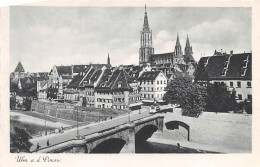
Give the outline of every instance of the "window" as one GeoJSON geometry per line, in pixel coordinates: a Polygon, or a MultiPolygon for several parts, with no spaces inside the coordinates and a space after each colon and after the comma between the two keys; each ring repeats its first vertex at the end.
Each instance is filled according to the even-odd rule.
{"type": "Polygon", "coordinates": [[[247,82],[247,87],[250,88],[251,88],[251,82],[247,82]]]}
{"type": "Polygon", "coordinates": [[[152,98],[154,98],[152,94],[151,97],[152,98]]]}
{"type": "Polygon", "coordinates": [[[142,80],[140,80],[140,86],[142,84],[142,80]]]}
{"type": "Polygon", "coordinates": [[[242,94],[238,94],[238,100],[242,100],[242,94]]]}
{"type": "Polygon", "coordinates": [[[230,87],[233,87],[233,82],[230,82],[230,87]]]}
{"type": "Polygon", "coordinates": [[[159,84],[159,81],[157,81],[157,84],[159,84]]]}
{"type": "Polygon", "coordinates": [[[151,88],[151,91],[153,91],[153,88],[151,88]]]}
{"type": "Polygon", "coordinates": [[[153,80],[151,80],[151,84],[153,84],[153,80]]]}
{"type": "Polygon", "coordinates": [[[159,90],[159,87],[157,87],[157,90],[159,90]]]}
{"type": "Polygon", "coordinates": [[[151,95],[147,94],[147,97],[150,98],[150,96],[151,95]]]}
{"type": "Polygon", "coordinates": [[[162,80],[161,79],[161,84],[163,84],[162,80]]]}
{"type": "Polygon", "coordinates": [[[250,100],[252,100],[252,95],[248,94],[248,100],[252,101],[250,100]]]}
{"type": "Polygon", "coordinates": [[[146,94],[144,94],[144,98],[146,98],[146,94]]]}
{"type": "Polygon", "coordinates": [[[164,80],[164,84],[167,84],[166,81],[167,80],[164,80]]]}
{"type": "Polygon", "coordinates": [[[241,82],[239,80],[237,83],[237,87],[241,88],[239,87],[241,87],[241,82]]]}

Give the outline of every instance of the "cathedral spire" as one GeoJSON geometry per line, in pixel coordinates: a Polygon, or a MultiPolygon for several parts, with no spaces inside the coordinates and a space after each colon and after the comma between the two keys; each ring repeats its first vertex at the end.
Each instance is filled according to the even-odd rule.
{"type": "Polygon", "coordinates": [[[181,45],[180,44],[178,32],[177,33],[177,38],[174,52],[176,56],[180,57],[180,56],[184,55],[182,53],[181,45]]]}
{"type": "Polygon", "coordinates": [[[110,64],[110,59],[109,54],[108,52],[107,63],[109,66],[110,64]]]}
{"type": "Polygon", "coordinates": [[[188,34],[187,34],[186,47],[190,47],[190,44],[188,34]]]}
{"type": "Polygon", "coordinates": [[[145,30],[149,31],[149,26],[147,14],[146,8],[146,4],[145,7],[145,12],[144,21],[143,28],[144,32],[145,30]]]}
{"type": "Polygon", "coordinates": [[[154,49],[152,43],[152,30],[150,30],[148,22],[148,19],[146,6],[145,4],[145,8],[144,19],[143,28],[140,34],[141,36],[140,41],[139,58],[139,63],[142,64],[149,62],[150,60],[151,55],[155,54],[154,53],[154,49]]]}
{"type": "Polygon", "coordinates": [[[177,34],[176,46],[180,45],[178,31],[177,34]]]}

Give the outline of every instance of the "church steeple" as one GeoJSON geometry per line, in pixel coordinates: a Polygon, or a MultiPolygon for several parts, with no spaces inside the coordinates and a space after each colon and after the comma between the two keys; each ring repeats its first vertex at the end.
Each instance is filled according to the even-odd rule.
{"type": "Polygon", "coordinates": [[[110,63],[110,59],[109,54],[108,52],[107,63],[108,65],[112,65],[110,63]]]}
{"type": "Polygon", "coordinates": [[[21,65],[21,61],[19,61],[18,65],[16,67],[14,72],[19,72],[17,73],[25,72],[25,71],[22,64],[21,65]]]}
{"type": "Polygon", "coordinates": [[[177,34],[176,46],[180,45],[178,31],[177,34]]]}
{"type": "Polygon", "coordinates": [[[145,13],[144,18],[143,31],[149,31],[149,26],[147,14],[146,8],[146,4],[145,7],[145,13]]]}
{"type": "Polygon", "coordinates": [[[188,34],[187,36],[185,50],[185,61],[186,63],[191,62],[193,62],[194,61],[192,47],[190,44],[188,34]]]}
{"type": "Polygon", "coordinates": [[[154,49],[152,45],[152,30],[150,30],[148,20],[146,5],[145,4],[145,8],[144,19],[143,28],[141,32],[140,44],[139,55],[139,63],[141,64],[146,63],[150,61],[150,57],[153,53],[154,55],[154,49]]]}
{"type": "Polygon", "coordinates": [[[187,34],[186,47],[190,47],[190,44],[188,34],[187,34]]]}
{"type": "Polygon", "coordinates": [[[177,55],[179,57],[183,55],[182,52],[181,45],[180,44],[178,32],[177,33],[177,38],[174,52],[176,57],[177,55]]]}

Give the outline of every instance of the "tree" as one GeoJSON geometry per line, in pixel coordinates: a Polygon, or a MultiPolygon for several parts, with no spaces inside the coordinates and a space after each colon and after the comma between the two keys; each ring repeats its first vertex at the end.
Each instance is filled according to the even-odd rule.
{"type": "Polygon", "coordinates": [[[30,141],[31,137],[32,138],[30,134],[27,130],[23,128],[15,127],[14,132],[13,134],[12,132],[10,136],[11,142],[10,141],[11,146],[11,150],[13,150],[15,152],[30,152],[30,149],[33,144],[30,141]]]}
{"type": "Polygon", "coordinates": [[[16,100],[15,96],[11,96],[10,99],[10,109],[13,110],[15,109],[16,105],[16,100]]]}
{"type": "Polygon", "coordinates": [[[213,84],[208,84],[207,88],[207,92],[208,94],[206,100],[207,105],[206,106],[206,110],[210,112],[221,112],[234,111],[237,105],[235,98],[235,94],[233,91],[233,93],[228,91],[226,85],[224,84],[219,83],[215,83],[213,84]]]}
{"type": "Polygon", "coordinates": [[[24,102],[24,106],[26,110],[26,111],[30,111],[31,107],[32,100],[29,98],[27,96],[24,102]]]}
{"type": "Polygon", "coordinates": [[[187,116],[198,117],[205,108],[206,103],[205,102],[206,94],[207,96],[206,88],[202,86],[195,83],[192,83],[191,79],[186,77],[181,77],[175,79],[168,83],[166,90],[167,91],[164,96],[164,101],[165,99],[168,103],[172,103],[179,104],[182,109],[182,114],[187,116]]]}

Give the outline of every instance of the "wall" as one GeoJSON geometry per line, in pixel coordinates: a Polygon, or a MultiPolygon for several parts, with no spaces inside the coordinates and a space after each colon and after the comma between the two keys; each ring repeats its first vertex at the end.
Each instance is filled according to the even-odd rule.
{"type": "Polygon", "coordinates": [[[244,80],[246,81],[242,80],[214,80],[210,81],[211,83],[218,82],[224,82],[226,85],[227,86],[230,88],[234,88],[236,92],[236,96],[238,96],[238,94],[241,94],[242,95],[242,99],[241,100],[237,100],[238,102],[243,101],[246,99],[248,99],[248,95],[252,95],[252,88],[247,86],[247,82],[251,82],[251,84],[252,84],[251,80],[244,80]],[[237,87],[237,82],[241,82],[241,87],[237,87]],[[230,82],[233,82],[233,87],[230,86],[230,82]]]}
{"type": "MultiPolygon", "coordinates": [[[[217,147],[223,147],[237,149],[246,151],[251,152],[252,138],[252,115],[242,114],[220,113],[215,113],[205,112],[198,118],[189,117],[185,116],[181,116],[181,112],[175,109],[174,113],[167,114],[165,117],[164,123],[175,120],[182,121],[190,126],[190,136],[191,142],[201,144],[217,147]]],[[[176,134],[172,131],[164,131],[164,135],[169,137],[166,139],[179,140],[184,139],[180,135],[176,133],[176,134]]],[[[181,133],[185,134],[185,131],[181,131],[181,133]]],[[[161,135],[160,138],[164,138],[161,135]]]]}

